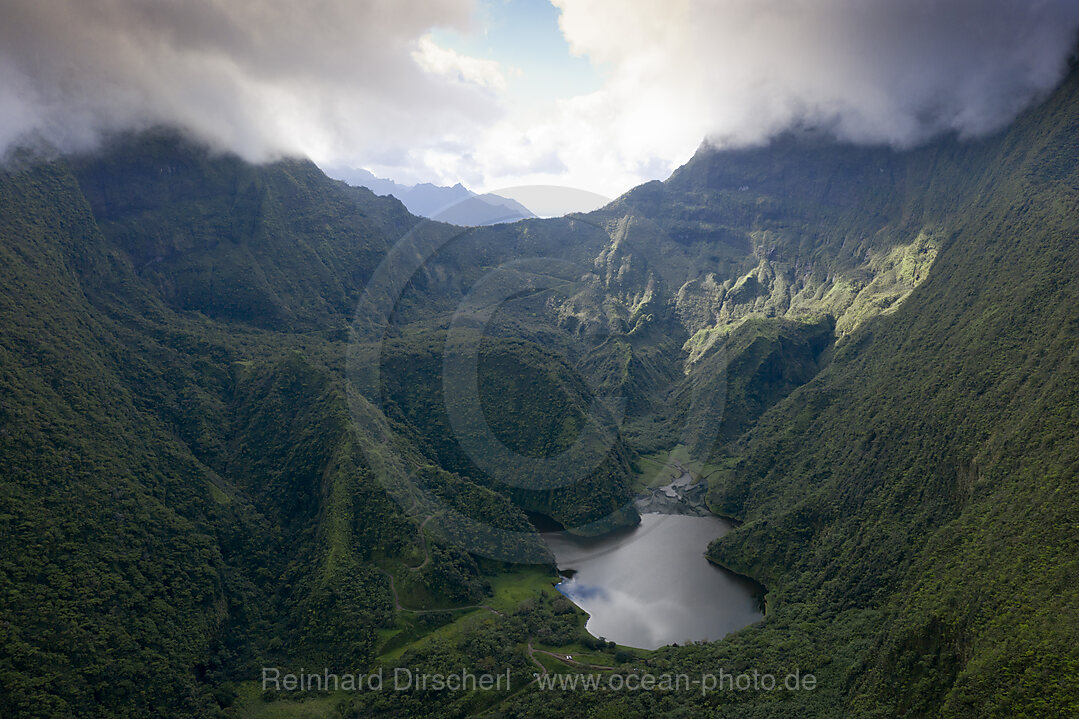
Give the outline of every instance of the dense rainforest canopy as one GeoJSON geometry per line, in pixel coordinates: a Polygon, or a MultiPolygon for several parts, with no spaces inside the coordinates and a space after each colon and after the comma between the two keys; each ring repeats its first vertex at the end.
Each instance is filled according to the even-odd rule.
{"type": "Polygon", "coordinates": [[[946,138],[914,150],[847,146],[810,133],[791,133],[762,148],[723,152],[705,146],[666,182],[649,182],[593,213],[473,229],[421,220],[395,200],[329,180],[309,161],[289,160],[261,166],[211,152],[167,129],[118,137],[93,154],[47,159],[25,152],[6,159],[0,184],[0,715],[24,717],[179,717],[288,715],[565,717],[736,716],[1072,716],[1079,710],[1079,78],[1075,72],[1056,93],[995,137],[974,141],[946,138]],[[549,589],[555,570],[525,512],[539,513],[585,535],[636,522],[631,497],[650,472],[648,457],[679,446],[709,483],[708,505],[739,526],[707,549],[711,559],[767,586],[767,617],[722,641],[633,653],[583,635],[580,612],[549,589]],[[567,670],[535,645],[593,650],[609,665],[683,672],[813,669],[817,688],[803,693],[543,692],[525,686],[537,669],[567,670]],[[511,670],[519,690],[501,695],[436,691],[283,698],[271,703],[252,690],[263,666],[396,666],[511,670]],[[474,400],[457,405],[442,380],[465,357],[478,378],[474,400]],[[430,250],[400,278],[386,258],[419,238],[430,250]],[[506,477],[494,470],[504,449],[520,459],[506,477]],[[394,296],[372,296],[371,283],[387,275],[394,296]],[[465,437],[482,414],[485,440],[465,437]]]}

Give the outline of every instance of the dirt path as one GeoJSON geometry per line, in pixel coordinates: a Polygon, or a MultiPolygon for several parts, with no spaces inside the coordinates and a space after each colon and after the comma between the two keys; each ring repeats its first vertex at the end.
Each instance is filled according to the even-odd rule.
{"type": "Polygon", "coordinates": [[[527,653],[530,660],[540,669],[541,673],[546,674],[547,670],[545,666],[534,656],[536,650],[534,648],[530,640],[527,645],[527,653]]]}
{"type": "Polygon", "coordinates": [[[530,652],[536,652],[550,656],[563,662],[581,668],[603,671],[610,671],[615,668],[607,666],[589,664],[572,659],[570,655],[537,649],[533,650],[530,642],[529,646],[530,652]]]}
{"type": "Polygon", "coordinates": [[[395,585],[393,576],[386,570],[379,568],[382,573],[386,575],[391,591],[396,611],[406,611],[400,603],[398,594],[395,585]]]}
{"type": "Polygon", "coordinates": [[[409,608],[402,605],[397,592],[393,575],[388,571],[382,568],[378,569],[387,577],[396,610],[406,612],[417,614],[430,614],[440,612],[453,612],[480,609],[486,610],[500,617],[505,616],[503,613],[486,604],[478,604],[455,607],[424,609],[409,608]]]}
{"type": "Polygon", "coordinates": [[[435,515],[433,514],[427,516],[420,525],[418,531],[418,535],[424,554],[424,559],[420,564],[414,567],[408,567],[412,571],[419,571],[426,567],[430,560],[430,555],[424,531],[425,527],[435,515]]]}
{"type": "MultiPolygon", "coordinates": [[[[388,571],[380,567],[379,570],[387,577],[393,598],[395,610],[419,614],[429,614],[437,612],[449,612],[479,609],[483,609],[503,617],[503,613],[486,604],[478,604],[438,609],[416,609],[403,606],[400,601],[393,575],[388,571]]],[[[436,516],[433,514],[426,517],[420,525],[418,529],[419,538],[424,550],[424,559],[420,564],[414,567],[406,567],[409,571],[416,572],[425,568],[430,561],[430,553],[424,532],[425,526],[436,516]]]]}

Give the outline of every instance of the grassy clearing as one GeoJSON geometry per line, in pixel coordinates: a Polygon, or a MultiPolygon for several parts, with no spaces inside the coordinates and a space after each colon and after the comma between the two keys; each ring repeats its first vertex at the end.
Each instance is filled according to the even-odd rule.
{"type": "Polygon", "coordinates": [[[537,642],[533,644],[535,649],[549,651],[559,654],[571,656],[573,660],[584,664],[613,667],[618,664],[614,657],[616,652],[638,658],[643,658],[650,654],[649,650],[641,649],[617,644],[614,648],[599,650],[589,648],[579,641],[567,645],[555,646],[537,642]]]}
{"type": "Polygon", "coordinates": [[[534,655],[535,659],[546,668],[548,672],[555,673],[565,673],[578,671],[578,668],[563,662],[549,655],[536,652],[534,655]]]}
{"type": "Polygon", "coordinates": [[[494,595],[484,603],[499,611],[506,612],[514,610],[520,603],[541,594],[558,595],[557,591],[554,587],[560,580],[546,569],[539,567],[522,567],[522,568],[499,574],[490,579],[494,595]]]}
{"type": "Polygon", "coordinates": [[[435,639],[453,639],[464,634],[475,622],[493,616],[489,610],[480,607],[454,612],[452,620],[440,626],[425,625],[422,618],[408,613],[402,613],[398,619],[398,630],[391,630],[392,636],[381,647],[377,662],[391,662],[399,659],[410,649],[419,647],[435,639]]]}
{"type": "Polygon", "coordinates": [[[512,612],[523,602],[544,593],[554,595],[558,592],[553,588],[559,579],[540,567],[525,567],[500,573],[490,578],[494,595],[481,601],[482,606],[469,608],[445,609],[452,614],[452,620],[441,626],[433,626],[420,615],[405,611],[398,613],[396,625],[392,628],[379,630],[380,650],[378,661],[385,662],[397,660],[409,649],[417,648],[434,639],[453,639],[461,635],[474,623],[493,616],[492,610],[505,614],[512,612]]]}
{"type": "Polygon", "coordinates": [[[637,471],[630,477],[631,485],[634,491],[639,492],[668,484],[682,474],[682,470],[688,471],[696,480],[707,479],[710,475],[723,468],[721,465],[706,463],[690,457],[688,449],[680,444],[670,450],[639,456],[637,463],[637,471]]]}
{"type": "Polygon", "coordinates": [[[339,715],[338,706],[347,700],[347,694],[342,692],[326,696],[311,696],[296,700],[280,699],[269,701],[264,700],[261,686],[259,681],[244,682],[237,686],[237,697],[233,706],[235,719],[325,719],[339,715]]]}
{"type": "MultiPolygon", "coordinates": [[[[489,576],[494,595],[482,600],[483,607],[450,609],[441,618],[450,620],[441,626],[433,615],[398,611],[395,626],[379,630],[380,651],[375,663],[389,666],[398,661],[410,650],[422,650],[428,643],[441,641],[452,644],[483,622],[497,620],[492,610],[505,614],[515,611],[522,603],[542,595],[560,596],[555,587],[559,579],[543,567],[521,567],[489,576]]],[[[258,681],[252,681],[239,685],[234,710],[237,719],[326,719],[337,715],[338,704],[348,698],[342,695],[319,696],[265,701],[258,681]]],[[[534,643],[535,649],[571,656],[576,663],[615,667],[614,649],[602,651],[587,648],[581,641],[561,646],[534,643]]],[[[548,671],[556,673],[582,671],[582,667],[536,651],[535,657],[548,671]]],[[[642,657],[647,652],[626,647],[617,647],[642,657]]],[[[580,627],[583,635],[586,616],[581,612],[580,627]]]]}
{"type": "Polygon", "coordinates": [[[638,493],[648,489],[668,484],[681,474],[671,461],[671,456],[675,450],[671,450],[640,456],[637,461],[635,471],[629,478],[632,489],[638,493]]]}

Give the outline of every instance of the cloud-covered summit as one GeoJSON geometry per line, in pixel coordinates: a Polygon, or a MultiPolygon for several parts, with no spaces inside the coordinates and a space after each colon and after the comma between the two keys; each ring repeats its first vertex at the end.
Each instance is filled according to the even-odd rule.
{"type": "Polygon", "coordinates": [[[704,136],[723,146],[758,143],[796,124],[820,127],[846,140],[907,146],[951,130],[968,137],[995,130],[1052,89],[1062,78],[1079,29],[1079,2],[1069,0],[552,0],[561,12],[560,27],[572,50],[591,59],[605,78],[600,90],[554,101],[545,109],[514,112],[512,85],[522,79],[495,57],[467,57],[432,41],[431,29],[474,27],[477,4],[542,0],[337,0],[298,3],[275,0],[0,0],[0,150],[31,137],[64,149],[88,148],[105,132],[167,124],[180,126],[215,145],[258,161],[282,154],[306,154],[321,162],[369,167],[402,181],[466,182],[477,187],[523,184],[568,184],[616,195],[636,182],[663,176],[689,156],[704,136]]]}
{"type": "Polygon", "coordinates": [[[562,27],[573,48],[615,68],[607,90],[628,106],[639,95],[638,105],[662,108],[653,119],[667,126],[685,125],[724,144],[756,143],[796,124],[832,130],[840,139],[905,146],[949,130],[969,137],[995,130],[1059,83],[1077,38],[1079,3],[1074,0],[669,0],[659,3],[618,0],[554,0],[562,9],[562,27]]]}
{"type": "Polygon", "coordinates": [[[472,13],[469,0],[321,0],[310,3],[255,0],[0,0],[0,146],[5,147],[30,133],[65,150],[87,147],[105,132],[165,124],[179,125],[217,146],[256,160],[287,153],[331,154],[348,151],[372,152],[490,121],[496,103],[490,89],[497,81],[489,64],[460,58],[418,42],[432,25],[464,26],[472,13]]]}

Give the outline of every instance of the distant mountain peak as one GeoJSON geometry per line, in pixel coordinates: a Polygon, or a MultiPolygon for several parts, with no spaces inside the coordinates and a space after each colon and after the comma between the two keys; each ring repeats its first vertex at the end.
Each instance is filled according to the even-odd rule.
{"type": "Polygon", "coordinates": [[[324,169],[327,175],[352,185],[365,187],[379,195],[394,195],[412,214],[466,226],[475,226],[511,222],[537,216],[528,207],[512,199],[491,194],[478,195],[459,182],[451,186],[442,186],[429,182],[418,183],[414,185],[404,185],[391,180],[377,177],[368,170],[360,168],[339,168],[330,167],[324,169]]]}

